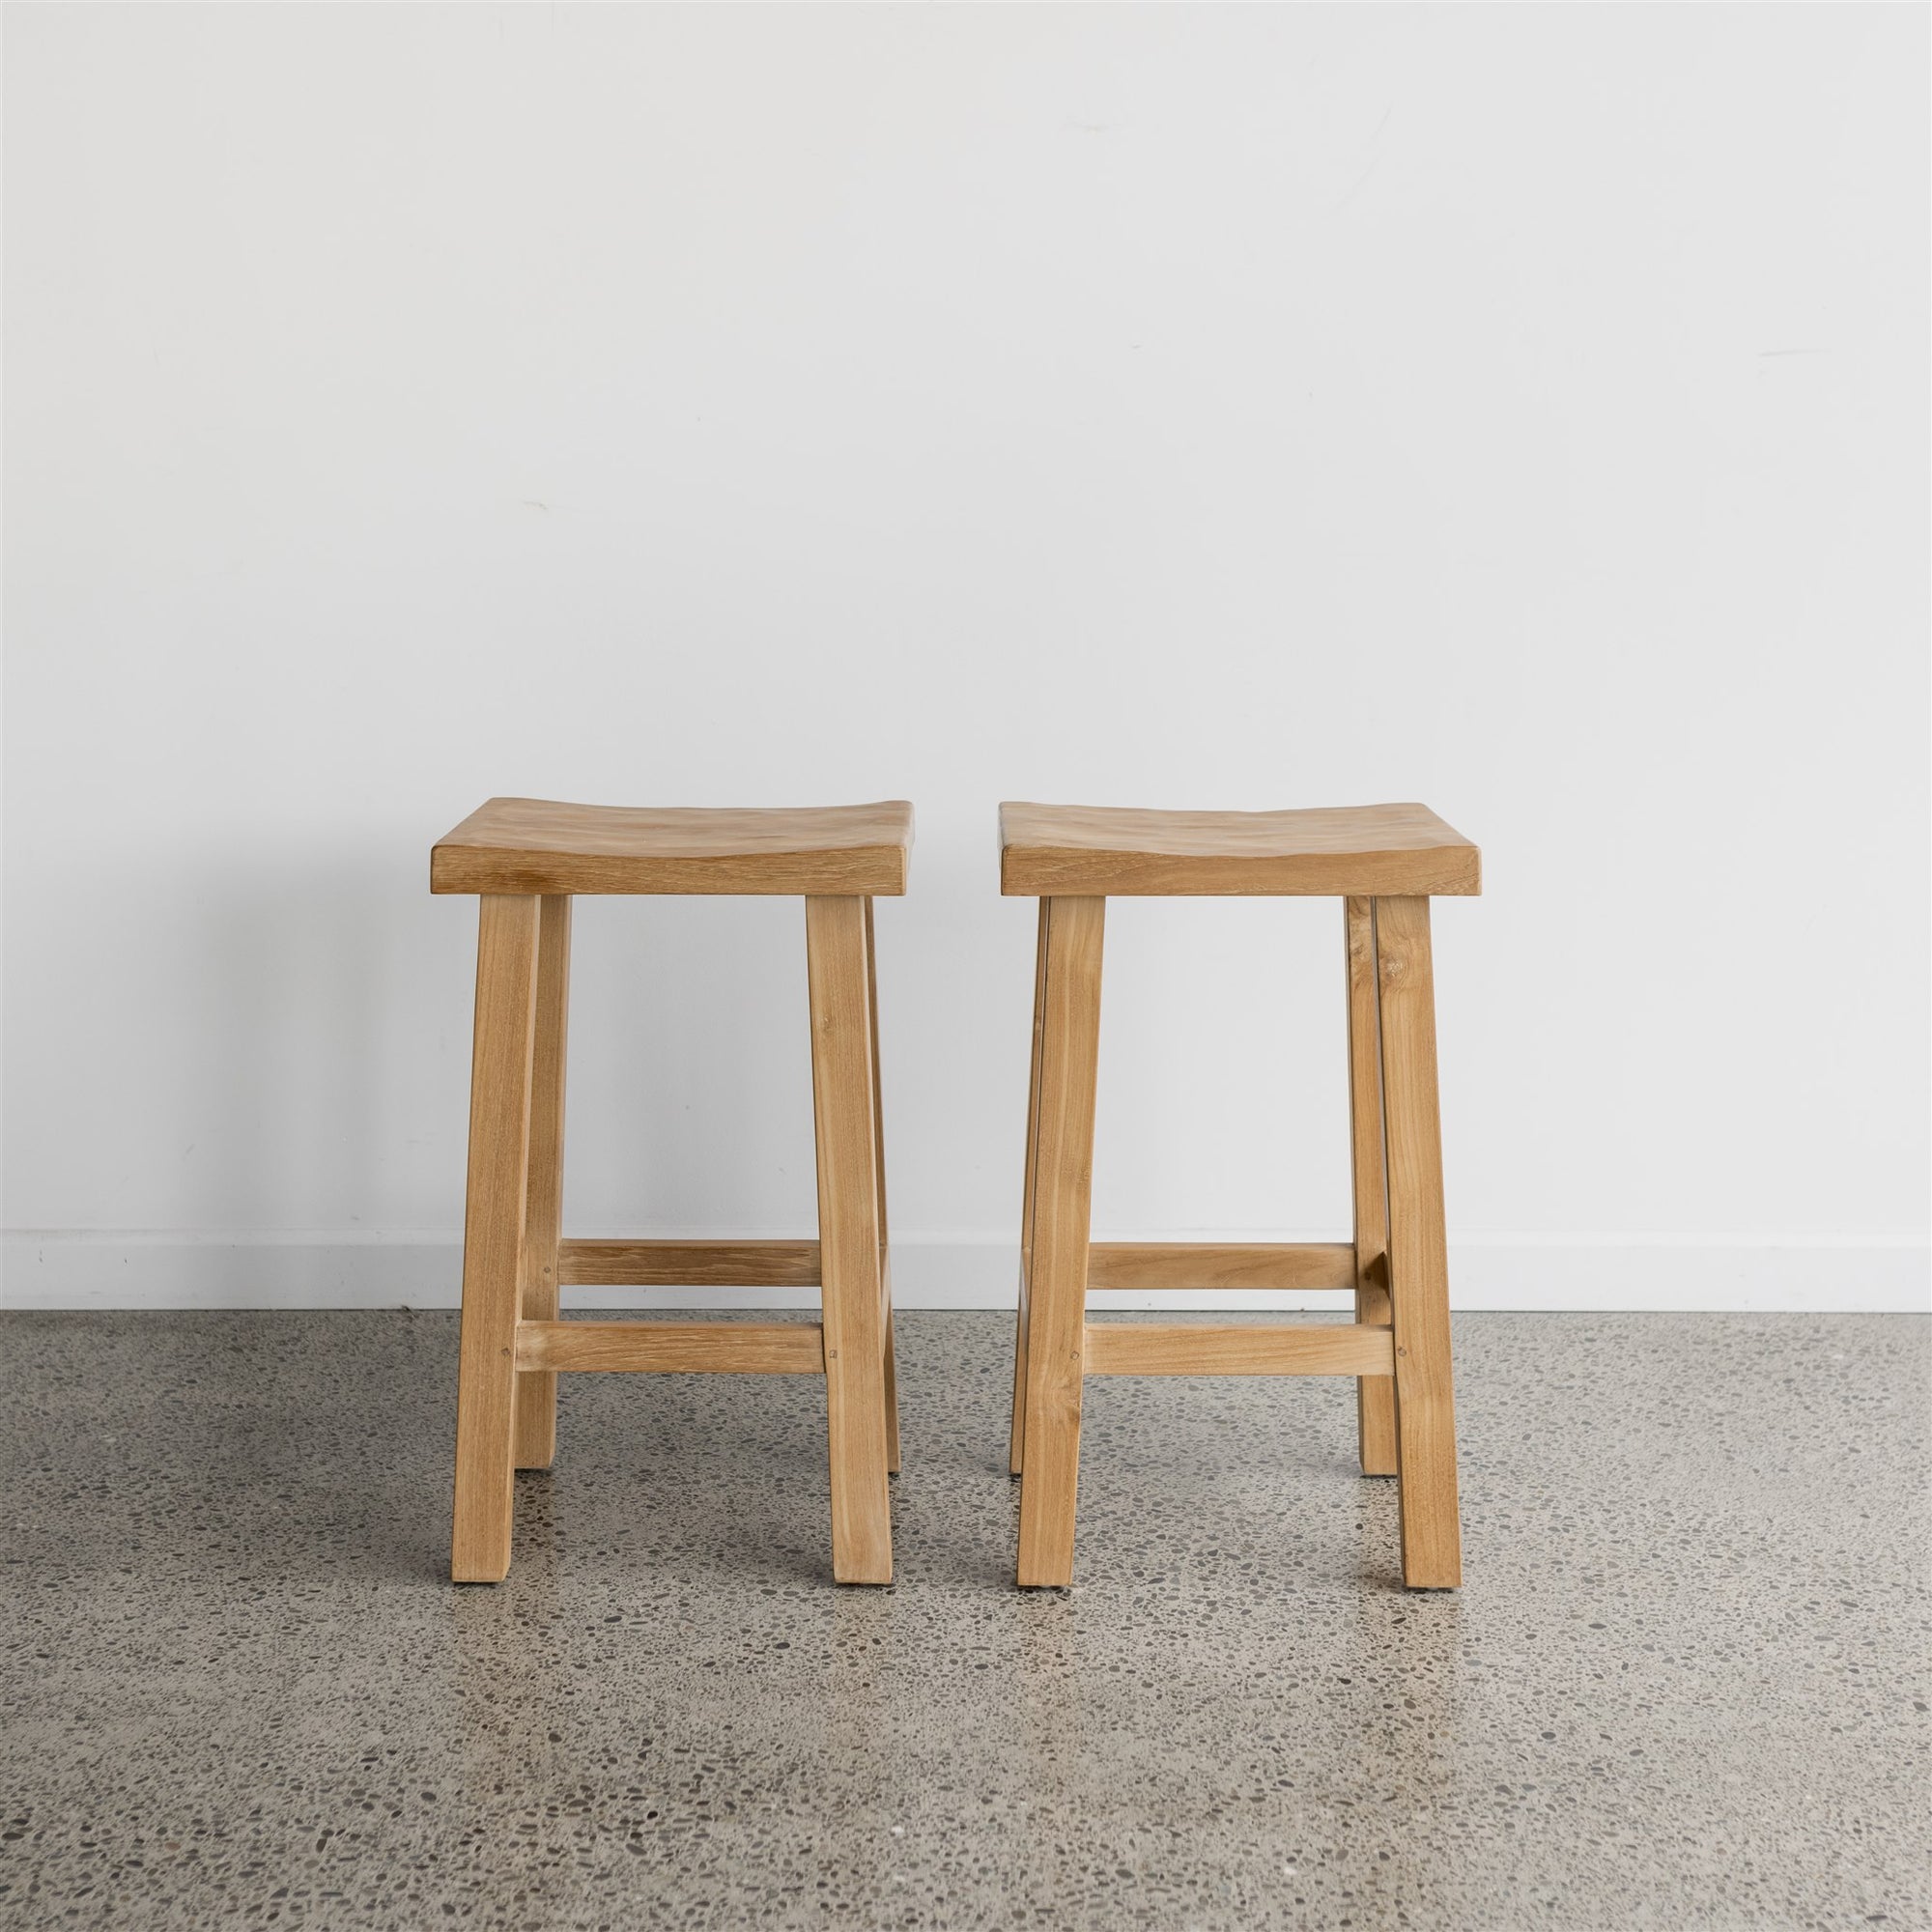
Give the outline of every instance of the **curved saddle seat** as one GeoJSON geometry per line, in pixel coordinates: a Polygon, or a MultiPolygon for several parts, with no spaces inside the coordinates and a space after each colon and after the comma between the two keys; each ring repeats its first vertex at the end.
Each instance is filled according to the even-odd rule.
{"type": "Polygon", "coordinates": [[[904,800],[837,807],[730,809],[589,806],[525,798],[494,797],[433,847],[431,891],[443,894],[900,895],[905,892],[913,807],[904,800]]]}
{"type": "Polygon", "coordinates": [[[1009,895],[1468,895],[1481,890],[1480,850],[1425,806],[1413,803],[1257,811],[1151,810],[1011,802],[1001,805],[1002,892],[1009,895]]]}

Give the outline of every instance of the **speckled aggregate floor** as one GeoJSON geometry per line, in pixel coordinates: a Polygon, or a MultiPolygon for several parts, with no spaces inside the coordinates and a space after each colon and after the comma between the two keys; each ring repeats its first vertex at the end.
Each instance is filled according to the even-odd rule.
{"type": "Polygon", "coordinates": [[[0,1628],[0,1925],[19,1927],[964,1927],[1749,1928],[1928,1924],[1927,1323],[1913,1317],[1466,1316],[1456,1320],[1468,1582],[1454,1596],[1399,1589],[1394,1488],[1353,1472],[1351,1389],[1323,1379],[1090,1382],[1077,1588],[1021,1596],[1009,1587],[1017,1493],[1004,1473],[1009,1321],[986,1314],[900,1317],[907,1469],[895,1486],[896,1588],[842,1590],[829,1582],[821,1384],[802,1378],[567,1378],[555,1470],[519,1478],[516,1560],[505,1585],[455,1589],[442,1580],[453,1415],[454,1317],[400,1313],[11,1315],[0,1325],[7,1529],[0,1628]]]}

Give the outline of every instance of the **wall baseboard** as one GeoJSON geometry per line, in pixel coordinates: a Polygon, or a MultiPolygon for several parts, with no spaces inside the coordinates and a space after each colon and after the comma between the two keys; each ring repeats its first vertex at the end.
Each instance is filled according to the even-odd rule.
{"type": "MultiPolygon", "coordinates": [[[[1926,1312],[1932,1305],[1932,1270],[1927,1244],[1855,1236],[1755,1239],[1743,1237],[1488,1236],[1451,1241],[1453,1305],[1464,1310],[1926,1312]]],[[[4,1236],[0,1307],[15,1309],[161,1309],[454,1308],[459,1301],[460,1251],[450,1236],[28,1231],[4,1236]]],[[[1017,1258],[1011,1242],[988,1237],[900,1236],[894,1245],[895,1300],[903,1308],[1011,1308],[1017,1258]]],[[[782,1308],[813,1305],[811,1291],[585,1289],[568,1291],[569,1308],[782,1308]]],[[[1108,1293],[1094,1296],[1095,1308],[1340,1311],[1341,1298],[1331,1294],[1108,1293]]],[[[1318,1236],[1193,1232],[1122,1236],[1110,1229],[1108,1238],[1235,1240],[1314,1238],[1318,1236]]]]}

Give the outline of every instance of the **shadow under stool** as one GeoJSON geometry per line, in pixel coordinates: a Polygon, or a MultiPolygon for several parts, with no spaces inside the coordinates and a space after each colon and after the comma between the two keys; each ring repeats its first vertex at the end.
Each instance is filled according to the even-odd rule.
{"type": "Polygon", "coordinates": [[[617,809],[500,797],[487,803],[433,848],[432,892],[479,895],[480,911],[461,1322],[452,1575],[456,1581],[500,1581],[510,1565],[514,1469],[550,1466],[555,1447],[555,1376],[568,1370],[823,1375],[827,1389],[834,1577],[840,1582],[885,1584],[893,1580],[888,1476],[899,1461],[879,1094],[872,897],[904,893],[913,814],[905,802],[804,810],[617,809]],[[632,1241],[560,1238],[560,1202],[571,905],[575,895],[783,895],[804,896],[819,1220],[817,1241],[632,1241]],[[770,1323],[560,1321],[558,1289],[570,1285],[818,1285],[821,1321],[770,1323]]]}
{"type": "Polygon", "coordinates": [[[1357,1378],[1361,1469],[1398,1477],[1404,1582],[1410,1587],[1454,1587],[1462,1581],[1430,928],[1430,896],[1480,892],[1479,849],[1418,804],[1256,812],[1207,812],[1010,804],[1001,806],[1002,894],[1040,899],[1010,1468],[1022,1481],[1017,1582],[1023,1587],[1071,1584],[1083,1378],[1097,1375],[1339,1375],[1357,1378]],[[1350,1244],[1090,1243],[1090,1212],[1104,911],[1108,895],[1335,895],[1345,900],[1354,1237],[1350,1244]],[[1085,1318],[1088,1289],[1321,1290],[1353,1292],[1355,1321],[1322,1326],[1094,1323],[1085,1318]]]}

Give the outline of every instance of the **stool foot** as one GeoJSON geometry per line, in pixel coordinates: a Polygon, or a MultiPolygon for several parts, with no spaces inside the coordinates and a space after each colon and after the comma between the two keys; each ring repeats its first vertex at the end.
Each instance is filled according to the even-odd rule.
{"type": "Polygon", "coordinates": [[[827,895],[806,899],[822,1298],[831,1481],[834,1576],[841,1583],[888,1584],[892,1581],[887,1372],[889,1321],[882,1264],[882,1225],[873,1081],[874,1065],[864,898],[827,895]]]}
{"type": "Polygon", "coordinates": [[[516,1382],[514,1352],[526,1215],[540,901],[535,896],[481,895],[466,1216],[451,1572],[454,1581],[498,1582],[509,1566],[513,1503],[516,1382]]]}
{"type": "Polygon", "coordinates": [[[1450,1588],[1461,1583],[1461,1554],[1429,904],[1426,897],[1392,897],[1375,901],[1389,1211],[1389,1291],[1395,1350],[1396,1423],[1404,1581],[1410,1588],[1450,1588]]]}
{"type": "Polygon", "coordinates": [[[1071,1584],[1077,1490],[1099,1007],[1105,899],[1090,895],[1047,899],[1042,907],[1044,972],[1039,997],[1043,1017],[1030,1169],[1035,1179],[1025,1340],[1023,1459],[1017,1582],[1023,1587],[1057,1587],[1071,1584]]]}

